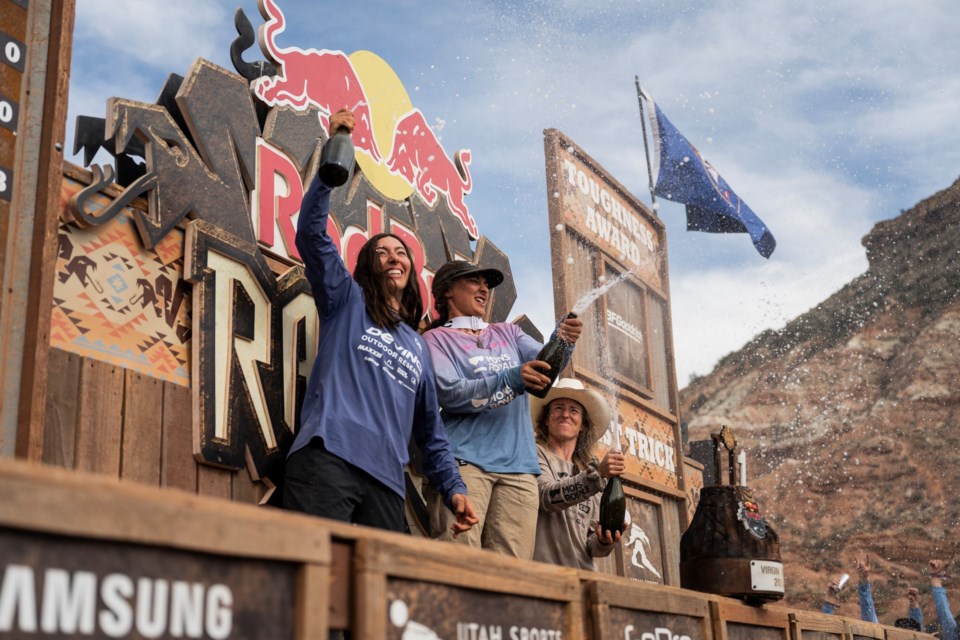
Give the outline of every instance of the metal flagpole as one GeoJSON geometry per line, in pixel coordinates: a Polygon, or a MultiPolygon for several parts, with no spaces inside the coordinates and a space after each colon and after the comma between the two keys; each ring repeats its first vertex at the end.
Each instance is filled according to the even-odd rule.
{"type": "Polygon", "coordinates": [[[655,186],[653,181],[652,168],[646,130],[645,116],[642,95],[642,90],[639,84],[639,78],[635,75],[635,82],[637,90],[637,94],[641,120],[644,148],[648,173],[648,181],[652,204],[656,204],[656,197],[654,192],[655,186]]]}

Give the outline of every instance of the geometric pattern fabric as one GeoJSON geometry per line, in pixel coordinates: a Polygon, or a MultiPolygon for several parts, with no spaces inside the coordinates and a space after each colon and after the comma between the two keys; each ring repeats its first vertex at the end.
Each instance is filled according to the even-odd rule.
{"type": "MultiPolygon", "coordinates": [[[[152,251],[143,248],[129,210],[125,210],[105,225],[85,229],[60,221],[57,263],[51,328],[51,346],[83,356],[106,362],[183,386],[190,386],[190,284],[183,281],[183,231],[174,228],[152,251]]],[[[61,194],[61,204],[64,208],[70,197],[85,185],[65,176],[61,194]]],[[[86,207],[106,206],[110,199],[99,193],[86,207]]]]}

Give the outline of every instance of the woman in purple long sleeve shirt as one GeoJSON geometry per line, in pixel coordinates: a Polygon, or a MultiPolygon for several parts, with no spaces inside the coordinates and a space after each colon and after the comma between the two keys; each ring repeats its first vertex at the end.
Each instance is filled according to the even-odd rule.
{"type": "MultiPolygon", "coordinates": [[[[408,461],[407,445],[412,435],[424,456],[424,471],[453,514],[451,532],[454,536],[470,529],[478,520],[450,448],[438,408],[429,351],[416,330],[423,310],[410,252],[399,237],[389,234],[374,235],[361,249],[353,277],[347,272],[338,248],[327,233],[330,187],[315,177],[301,205],[296,241],[313,293],[322,329],[318,351],[307,385],[299,429],[287,459],[284,490],[284,507],[315,515],[397,531],[405,529],[403,465],[408,461]]],[[[345,110],[330,117],[331,131],[354,128],[353,114],[345,110]]]]}

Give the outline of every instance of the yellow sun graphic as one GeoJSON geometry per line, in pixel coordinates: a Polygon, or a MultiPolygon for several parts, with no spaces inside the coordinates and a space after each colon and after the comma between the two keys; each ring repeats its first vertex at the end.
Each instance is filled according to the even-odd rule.
{"type": "Polygon", "coordinates": [[[373,186],[386,197],[396,200],[404,200],[413,193],[413,187],[400,176],[389,172],[386,166],[386,161],[391,155],[393,144],[393,135],[398,120],[414,107],[401,81],[389,65],[377,55],[369,51],[362,50],[352,53],[349,57],[364,87],[372,119],[374,137],[383,158],[383,163],[377,163],[364,153],[357,154],[357,162],[364,174],[373,186]]]}

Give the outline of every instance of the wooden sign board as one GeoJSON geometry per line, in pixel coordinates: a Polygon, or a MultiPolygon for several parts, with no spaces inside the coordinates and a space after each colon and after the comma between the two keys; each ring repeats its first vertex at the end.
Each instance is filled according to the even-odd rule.
{"type": "Polygon", "coordinates": [[[320,521],[303,515],[203,498],[178,491],[166,491],[92,474],[0,458],[0,637],[183,638],[276,638],[325,637],[328,630],[331,553],[330,533],[320,521]]]}
{"type": "Polygon", "coordinates": [[[674,496],[681,491],[680,447],[666,261],[665,228],[663,223],[579,147],[557,130],[544,132],[556,315],[561,315],[576,307],[585,326],[572,360],[574,373],[608,398],[616,410],[616,423],[602,444],[609,447],[618,436],[627,455],[627,479],[674,496]]]}
{"type": "MultiPolygon", "coordinates": [[[[183,280],[183,231],[175,228],[151,249],[146,249],[138,237],[132,208],[127,208],[102,226],[84,228],[64,222],[60,222],[50,339],[51,347],[118,366],[157,379],[189,388],[191,380],[191,304],[190,285],[183,280]]],[[[79,172],[70,172],[64,179],[61,198],[66,203],[86,186],[79,178],[79,172]]],[[[108,207],[114,194],[97,193],[89,200],[100,208],[108,207]]]]}
{"type": "Polygon", "coordinates": [[[617,638],[625,640],[713,640],[713,634],[709,616],[708,600],[674,590],[598,581],[587,584],[585,589],[594,639],[617,638]]]}
{"type": "Polygon", "coordinates": [[[885,628],[877,624],[865,622],[861,620],[852,618],[844,618],[845,630],[845,635],[848,640],[885,640],[886,636],[885,628]]]}
{"type": "Polygon", "coordinates": [[[886,640],[933,640],[934,636],[927,634],[906,629],[885,626],[884,628],[886,640]]]}
{"type": "Polygon", "coordinates": [[[625,478],[632,482],[647,485],[657,490],[679,495],[681,478],[678,469],[681,457],[677,446],[674,424],[655,413],[648,411],[640,404],[626,397],[611,398],[605,389],[588,380],[584,383],[608,398],[608,403],[614,410],[610,427],[598,441],[598,447],[602,447],[604,451],[614,445],[614,438],[618,438],[621,449],[625,456],[625,478]]]}
{"type": "Polygon", "coordinates": [[[791,640],[791,627],[788,610],[777,607],[751,607],[735,601],[723,599],[711,601],[710,605],[714,628],[714,640],[791,640]]]}
{"type": "Polygon", "coordinates": [[[579,584],[576,570],[538,563],[525,563],[497,554],[450,544],[401,539],[395,542],[367,539],[357,541],[354,564],[356,585],[355,638],[498,638],[524,640],[567,640],[584,638],[579,584]]]}
{"type": "Polygon", "coordinates": [[[610,257],[623,271],[629,270],[636,274],[638,280],[659,290],[666,289],[664,226],[618,182],[611,177],[591,158],[557,130],[548,130],[546,140],[548,160],[554,173],[549,175],[552,199],[551,211],[558,214],[557,223],[565,225],[564,231],[574,231],[605,255],[610,257]]]}
{"type": "Polygon", "coordinates": [[[845,634],[847,629],[844,619],[836,616],[813,612],[797,612],[789,614],[793,628],[794,640],[849,640],[845,634]]]}
{"type": "Polygon", "coordinates": [[[0,0],[0,407],[0,454],[40,460],[43,443],[44,395],[48,371],[46,336],[49,328],[49,307],[52,294],[52,269],[56,247],[56,209],[62,162],[75,0],[0,0]]]}
{"type": "Polygon", "coordinates": [[[0,219],[6,221],[9,213],[15,181],[13,168],[19,124],[19,105],[27,52],[27,10],[8,0],[3,0],[0,4],[0,82],[0,219]]]}
{"type": "Polygon", "coordinates": [[[668,583],[662,532],[664,524],[661,511],[662,501],[652,497],[644,499],[629,494],[635,493],[627,488],[627,527],[622,536],[622,543],[619,549],[623,557],[623,576],[650,583],[661,584],[668,583]]]}
{"type": "Polygon", "coordinates": [[[665,229],[663,223],[581,149],[557,130],[546,130],[545,142],[552,258],[555,280],[555,308],[558,316],[570,310],[583,296],[600,285],[612,285],[597,300],[582,311],[587,330],[580,340],[574,362],[578,371],[590,371],[608,384],[626,388],[673,416],[676,410],[675,379],[668,307],[669,296],[666,268],[665,229]]]}
{"type": "Polygon", "coordinates": [[[700,462],[684,456],[683,460],[684,482],[686,493],[687,523],[692,522],[700,497],[700,493],[704,486],[704,467],[700,462]]]}
{"type": "Polygon", "coordinates": [[[165,638],[188,637],[229,638],[294,638],[297,564],[217,556],[104,541],[51,536],[0,528],[0,601],[7,605],[0,613],[0,635],[52,638],[74,634],[94,638],[165,638]]]}

